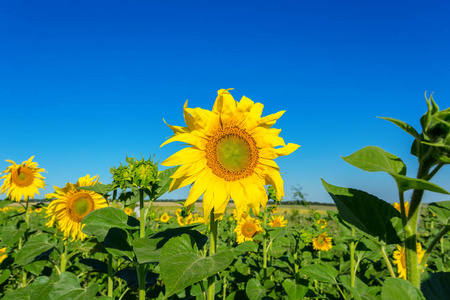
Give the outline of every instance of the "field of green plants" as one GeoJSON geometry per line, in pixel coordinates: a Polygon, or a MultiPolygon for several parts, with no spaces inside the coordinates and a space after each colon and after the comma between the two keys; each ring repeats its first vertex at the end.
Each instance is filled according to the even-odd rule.
{"type": "Polygon", "coordinates": [[[7,195],[0,203],[0,297],[5,300],[34,299],[209,299],[384,299],[447,299],[450,293],[450,242],[447,235],[450,230],[450,200],[423,206],[422,201],[424,190],[448,195],[447,190],[429,181],[441,168],[450,162],[450,109],[440,111],[432,97],[427,98],[428,110],[421,119],[422,133],[400,120],[385,118],[414,137],[410,153],[417,157],[419,166],[416,178],[406,177],[406,166],[400,158],[377,147],[368,146],[342,159],[367,172],[386,172],[396,181],[398,188],[398,202],[393,205],[373,195],[357,189],[335,186],[322,179],[323,186],[335,203],[338,211],[317,212],[313,209],[301,213],[297,210],[285,211],[280,203],[284,196],[283,182],[274,159],[294,152],[299,145],[287,144],[278,136],[281,131],[271,128],[282,113],[261,117],[262,105],[244,97],[237,103],[226,90],[220,90],[212,111],[183,107],[186,127],[168,125],[175,133],[166,143],[177,141],[189,145],[160,163],[170,168],[160,171],[153,159],[127,157],[124,164],[111,169],[112,184],[100,184],[98,176],[85,176],[46,195],[48,202],[33,204],[29,202],[38,190],[45,187],[44,170],[31,158],[20,164],[8,160],[12,165],[0,174],[3,181],[0,192],[7,195]],[[174,213],[158,209],[152,204],[165,193],[187,185],[191,186],[189,197],[174,213]],[[232,214],[226,209],[231,198],[236,206],[232,214]],[[404,194],[410,189],[413,195],[406,202],[404,194]],[[200,195],[203,199],[201,208],[195,206],[200,195]]]}

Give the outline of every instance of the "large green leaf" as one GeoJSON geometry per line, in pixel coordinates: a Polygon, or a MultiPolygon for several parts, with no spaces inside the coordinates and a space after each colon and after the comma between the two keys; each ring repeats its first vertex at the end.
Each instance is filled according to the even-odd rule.
{"type": "Polygon", "coordinates": [[[133,260],[133,249],[130,244],[129,237],[126,231],[122,229],[118,228],[111,228],[108,233],[104,239],[104,246],[107,251],[112,255],[121,257],[124,256],[128,257],[131,260],[133,260]]]}
{"type": "Polygon", "coordinates": [[[415,139],[420,140],[420,136],[418,132],[411,126],[404,122],[399,120],[387,117],[378,117],[380,118],[389,121],[393,123],[399,127],[406,132],[413,136],[415,139]]]}
{"type": "Polygon", "coordinates": [[[0,200],[0,208],[6,207],[7,206],[11,204],[13,202],[9,200],[0,200]]]}
{"type": "Polygon", "coordinates": [[[385,151],[378,147],[372,146],[368,146],[359,150],[349,156],[342,158],[347,162],[363,170],[370,172],[386,172],[392,176],[396,180],[399,190],[402,192],[412,189],[426,190],[439,193],[449,194],[446,190],[432,183],[421,179],[406,177],[406,166],[401,159],[394,155],[385,151]]]}
{"type": "Polygon", "coordinates": [[[342,218],[347,222],[363,232],[371,239],[380,243],[395,244],[401,243],[401,240],[394,225],[399,222],[400,214],[393,206],[382,200],[366,192],[354,189],[340,187],[332,185],[322,180],[323,185],[334,201],[342,218]]]}
{"type": "Polygon", "coordinates": [[[450,224],[450,201],[444,201],[440,202],[434,203],[429,204],[429,207],[434,214],[445,224],[450,224]]]}
{"type": "Polygon", "coordinates": [[[331,283],[332,284],[337,284],[336,279],[338,275],[338,271],[333,267],[329,265],[325,265],[315,264],[317,265],[312,265],[304,267],[299,270],[300,274],[303,274],[307,276],[312,279],[315,279],[321,282],[331,283]]]}
{"type": "Polygon", "coordinates": [[[37,300],[49,300],[48,296],[53,286],[48,277],[43,276],[35,279],[31,284],[26,287],[14,290],[1,299],[6,300],[32,300],[30,299],[37,300]]]}
{"type": "Polygon", "coordinates": [[[95,210],[88,214],[82,221],[82,226],[85,225],[82,230],[82,232],[88,235],[95,236],[99,241],[103,241],[108,232],[110,228],[133,229],[139,229],[139,221],[132,217],[128,216],[125,212],[117,208],[108,207],[95,210]]]}
{"type": "Polygon", "coordinates": [[[426,299],[441,300],[448,300],[450,293],[450,272],[439,272],[437,273],[432,273],[426,274],[422,281],[421,285],[421,289],[426,299]]]}
{"type": "Polygon", "coordinates": [[[263,299],[266,295],[266,290],[257,279],[253,278],[247,282],[246,289],[246,293],[249,300],[258,300],[263,299]]]}
{"type": "Polygon", "coordinates": [[[404,280],[400,278],[387,278],[382,289],[381,296],[381,300],[425,300],[425,298],[420,290],[408,281],[404,280]]]}
{"type": "Polygon", "coordinates": [[[49,238],[48,234],[42,233],[35,236],[28,240],[19,252],[16,257],[15,262],[17,265],[22,266],[30,263],[34,261],[37,257],[46,252],[50,250],[56,246],[56,243],[49,242],[49,238]]]}
{"type": "Polygon", "coordinates": [[[6,281],[7,279],[8,281],[10,274],[11,276],[11,271],[8,269],[4,269],[6,270],[2,270],[0,274],[0,285],[6,281]]]}
{"type": "Polygon", "coordinates": [[[380,298],[375,296],[379,290],[379,287],[370,287],[368,286],[362,281],[357,277],[355,277],[355,283],[353,287],[351,285],[351,276],[349,275],[342,275],[338,277],[340,281],[347,290],[350,291],[351,295],[353,296],[355,300],[375,300],[380,298]]]}
{"type": "Polygon", "coordinates": [[[3,244],[9,247],[13,247],[19,240],[24,234],[26,230],[26,226],[25,222],[20,223],[19,228],[17,228],[17,225],[13,223],[8,224],[1,229],[1,237],[3,244]]]}
{"type": "Polygon", "coordinates": [[[301,299],[305,296],[309,289],[307,283],[306,285],[298,284],[293,280],[291,279],[287,279],[283,281],[282,285],[284,289],[289,297],[289,299],[301,299]]]}
{"type": "Polygon", "coordinates": [[[234,258],[233,252],[229,250],[222,251],[208,257],[203,257],[199,255],[194,242],[189,235],[183,234],[182,236],[173,238],[166,243],[161,250],[160,261],[161,276],[166,286],[166,298],[177,292],[199,281],[214,275],[223,270],[230,265],[234,258]]]}

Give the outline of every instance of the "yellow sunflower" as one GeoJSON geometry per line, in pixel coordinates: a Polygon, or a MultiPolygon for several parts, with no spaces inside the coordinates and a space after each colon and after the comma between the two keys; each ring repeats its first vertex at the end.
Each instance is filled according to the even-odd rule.
{"type": "Polygon", "coordinates": [[[1,248],[0,249],[0,265],[8,256],[9,255],[5,254],[7,248],[5,247],[1,248]]]}
{"type": "Polygon", "coordinates": [[[42,210],[42,208],[36,208],[35,211],[36,213],[40,213],[42,210]]]}
{"type": "Polygon", "coordinates": [[[327,221],[324,219],[319,219],[321,220],[317,220],[316,224],[320,224],[321,225],[320,228],[323,229],[327,227],[327,221]]]}
{"type": "Polygon", "coordinates": [[[329,251],[332,247],[332,237],[328,237],[327,233],[322,233],[317,237],[313,239],[313,248],[316,250],[325,251],[329,251]]]}
{"type": "MultiPolygon", "coordinates": [[[[397,245],[397,250],[394,251],[393,254],[394,261],[393,262],[397,267],[399,275],[398,277],[403,279],[406,280],[406,273],[407,275],[406,266],[406,257],[405,248],[399,245],[397,245]]],[[[417,243],[416,248],[417,246],[417,251],[418,259],[419,263],[420,263],[426,251],[422,249],[421,243],[417,243]]]]}
{"type": "Polygon", "coordinates": [[[167,223],[169,221],[170,217],[168,214],[169,213],[164,213],[160,218],[161,222],[167,223]]]}
{"type": "Polygon", "coordinates": [[[180,226],[185,226],[185,218],[181,216],[178,216],[177,219],[177,221],[180,226]]]}
{"type": "Polygon", "coordinates": [[[177,209],[176,211],[176,215],[177,217],[181,215],[182,209],[177,209]]]}
{"type": "Polygon", "coordinates": [[[125,213],[130,216],[133,214],[133,210],[131,208],[127,207],[124,209],[124,211],[125,213]]]}
{"type": "MultiPolygon", "coordinates": [[[[405,206],[405,212],[406,216],[408,216],[409,210],[409,202],[407,201],[404,202],[405,206]]],[[[401,212],[401,208],[399,203],[395,202],[396,203],[393,203],[394,208],[398,210],[400,212],[401,212]]]]}
{"type": "Polygon", "coordinates": [[[86,215],[93,211],[104,207],[108,207],[108,204],[104,198],[99,194],[92,191],[75,189],[78,187],[95,185],[98,181],[98,176],[90,177],[90,175],[86,175],[85,177],[80,177],[76,184],[67,183],[65,187],[61,188],[54,186],[55,192],[45,196],[48,198],[57,198],[51,202],[47,209],[46,218],[50,218],[46,224],[47,227],[52,227],[56,221],[58,226],[58,228],[64,235],[64,240],[71,236],[73,241],[79,239],[83,240],[87,237],[85,234],[81,232],[81,222],[86,215]]]}
{"type": "Polygon", "coordinates": [[[259,233],[263,231],[260,220],[253,218],[249,216],[244,217],[246,218],[241,218],[238,223],[234,231],[235,232],[237,233],[237,243],[240,244],[246,241],[253,241],[253,237],[259,233]]]}
{"type": "Polygon", "coordinates": [[[31,156],[28,160],[23,162],[19,165],[11,160],[5,160],[12,164],[3,171],[0,174],[5,174],[0,179],[4,179],[3,185],[0,188],[0,194],[7,193],[7,197],[19,203],[23,196],[26,201],[27,199],[34,198],[35,194],[39,194],[39,189],[45,187],[44,177],[39,173],[46,172],[44,168],[38,168],[38,163],[31,161],[35,156],[31,156]]]}
{"type": "Polygon", "coordinates": [[[279,200],[284,194],[283,181],[280,175],[279,168],[274,159],[280,156],[288,155],[297,149],[298,145],[290,143],[286,145],[283,139],[279,137],[280,129],[271,128],[282,115],[284,110],[261,118],[263,107],[262,103],[255,103],[244,96],[239,102],[235,101],[228,90],[221,89],[211,111],[198,108],[187,108],[187,100],[184,106],[184,117],[187,127],[167,125],[174,131],[174,135],[160,146],[176,141],[186,143],[190,145],[174,154],[165,160],[161,165],[168,166],[174,166],[181,165],[173,175],[169,191],[193,184],[184,206],[191,206],[203,194],[203,204],[204,216],[207,222],[211,211],[214,208],[215,220],[222,216],[231,197],[238,208],[239,213],[252,208],[257,216],[261,206],[265,207],[268,197],[264,185],[271,184],[276,188],[276,195],[279,200]]]}
{"type": "Polygon", "coordinates": [[[268,224],[269,226],[274,227],[285,227],[289,221],[284,219],[284,216],[271,216],[271,220],[268,224]]]}

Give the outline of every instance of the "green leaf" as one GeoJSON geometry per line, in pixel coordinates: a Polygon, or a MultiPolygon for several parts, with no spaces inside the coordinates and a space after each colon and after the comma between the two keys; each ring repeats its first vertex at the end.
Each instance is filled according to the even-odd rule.
{"type": "Polygon", "coordinates": [[[34,275],[37,276],[42,272],[45,267],[47,263],[47,260],[39,260],[32,262],[24,266],[24,269],[34,275]]]}
{"type": "Polygon", "coordinates": [[[160,260],[161,277],[166,286],[166,298],[177,292],[199,281],[209,277],[223,270],[230,265],[234,258],[233,252],[229,250],[222,251],[208,257],[203,257],[198,254],[193,243],[188,235],[184,235],[170,239],[163,247],[161,251],[160,260]]]}
{"type": "Polygon", "coordinates": [[[434,214],[445,224],[450,224],[450,201],[444,201],[436,203],[436,202],[429,204],[429,207],[434,214]]]}
{"type": "Polygon", "coordinates": [[[289,299],[301,299],[305,296],[309,289],[307,283],[306,285],[298,284],[293,280],[291,279],[287,279],[283,281],[282,285],[284,289],[289,297],[289,299]]]}
{"type": "Polygon", "coordinates": [[[420,140],[420,136],[418,132],[411,126],[404,122],[399,120],[387,117],[377,117],[388,121],[389,121],[393,123],[399,127],[406,132],[413,136],[416,140],[420,140]]]}
{"type": "Polygon", "coordinates": [[[91,258],[88,258],[84,259],[80,259],[80,261],[79,262],[86,266],[87,266],[87,271],[89,272],[96,271],[107,274],[108,272],[108,267],[107,263],[104,262],[96,259],[91,258]]]}
{"type": "Polygon", "coordinates": [[[381,300],[400,300],[398,299],[407,300],[425,300],[425,298],[420,290],[408,281],[404,280],[400,278],[387,278],[382,289],[381,296],[381,300]]]}
{"type": "Polygon", "coordinates": [[[11,271],[8,269],[6,269],[2,271],[0,275],[0,285],[6,281],[7,279],[8,281],[10,274],[11,276],[11,271]]]}
{"type": "Polygon", "coordinates": [[[31,284],[24,288],[17,289],[12,292],[7,294],[2,300],[26,300],[30,299],[35,300],[49,300],[48,296],[53,286],[53,283],[50,283],[48,277],[43,276],[35,279],[31,284]]]}
{"type": "Polygon", "coordinates": [[[251,252],[257,252],[258,250],[258,244],[253,241],[245,241],[234,248],[235,251],[238,252],[246,253],[251,252]]]}
{"type": "Polygon", "coordinates": [[[94,299],[98,291],[98,284],[94,283],[89,286],[89,287],[76,297],[75,296],[74,300],[90,300],[94,299]]]}
{"type": "Polygon", "coordinates": [[[9,200],[1,200],[0,203],[0,208],[2,208],[7,206],[11,204],[13,202],[9,200]]]}
{"type": "Polygon", "coordinates": [[[133,229],[139,229],[139,222],[135,218],[128,216],[125,212],[117,208],[107,207],[95,210],[88,214],[82,221],[82,227],[85,223],[85,225],[81,231],[86,234],[97,237],[99,241],[103,241],[108,232],[110,228],[133,229]]]}
{"type": "Polygon", "coordinates": [[[253,278],[247,282],[246,289],[246,293],[249,300],[259,300],[266,296],[266,290],[257,279],[253,278]]]}
{"type": "Polygon", "coordinates": [[[35,236],[28,240],[18,254],[16,258],[15,263],[20,266],[28,264],[32,262],[39,256],[45,252],[48,251],[56,246],[56,243],[50,243],[48,240],[48,234],[42,233],[35,236]]]}
{"type": "Polygon", "coordinates": [[[24,234],[26,230],[26,225],[24,221],[22,224],[21,222],[18,229],[17,225],[12,223],[7,225],[2,228],[1,232],[1,236],[3,244],[9,247],[13,247],[19,240],[24,234]]]}
{"type": "Polygon", "coordinates": [[[133,250],[135,254],[139,264],[154,262],[158,262],[161,251],[161,249],[157,247],[158,243],[161,239],[138,238],[133,241],[133,250]]]}
{"type": "Polygon", "coordinates": [[[104,240],[104,245],[106,250],[112,255],[121,257],[124,256],[128,257],[131,260],[133,260],[133,249],[130,245],[128,239],[128,235],[126,231],[122,229],[118,228],[111,228],[106,236],[104,240]]]}
{"type": "Polygon", "coordinates": [[[351,285],[351,276],[349,275],[340,275],[339,279],[343,286],[347,289],[356,300],[375,300],[380,298],[376,297],[376,293],[379,291],[379,287],[370,287],[368,286],[362,281],[357,277],[355,277],[355,284],[353,288],[351,285]]]}
{"type": "Polygon", "coordinates": [[[337,284],[336,279],[338,275],[338,271],[333,267],[329,265],[325,265],[315,264],[317,265],[312,265],[301,268],[299,272],[307,276],[312,279],[315,279],[321,282],[331,283],[332,284],[337,284]]]}
{"type": "Polygon", "coordinates": [[[363,170],[370,172],[386,172],[392,176],[396,180],[399,190],[402,192],[412,189],[426,190],[439,193],[449,194],[446,190],[432,183],[421,179],[406,177],[406,166],[401,159],[394,155],[385,151],[378,147],[372,146],[368,146],[357,151],[349,156],[342,158],[347,162],[363,170]]]}
{"type": "Polygon", "coordinates": [[[450,293],[450,272],[439,272],[437,273],[430,273],[426,274],[422,281],[421,286],[421,290],[426,299],[441,300],[447,300],[450,293]]]}
{"type": "Polygon", "coordinates": [[[157,187],[154,190],[153,200],[156,200],[168,191],[172,178],[170,178],[175,172],[178,168],[178,165],[177,167],[173,167],[160,172],[158,175],[157,179],[158,179],[155,183],[157,187]]]}
{"type": "Polygon", "coordinates": [[[379,243],[396,244],[402,243],[394,225],[398,224],[398,219],[393,218],[400,218],[400,214],[393,206],[382,200],[370,194],[359,190],[334,186],[322,180],[323,185],[334,201],[342,218],[347,222],[363,232],[369,238],[379,243]]]}

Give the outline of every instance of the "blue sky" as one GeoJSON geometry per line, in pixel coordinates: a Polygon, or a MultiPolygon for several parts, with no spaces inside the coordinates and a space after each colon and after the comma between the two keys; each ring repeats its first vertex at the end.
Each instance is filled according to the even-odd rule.
{"type": "MultiPolygon", "coordinates": [[[[285,182],[286,198],[290,200],[292,186],[301,185],[309,201],[333,202],[322,187],[320,177],[332,184],[366,190],[390,202],[397,201],[395,183],[387,174],[365,173],[340,159],[367,145],[379,146],[403,159],[408,167],[408,175],[414,176],[418,165],[409,151],[412,140],[407,134],[377,116],[393,117],[405,121],[420,130],[419,119],[426,111],[425,92],[432,93],[441,110],[450,106],[450,25],[448,19],[450,8],[448,1],[278,1],[193,1],[17,1],[0,2],[0,111],[3,128],[0,152],[0,170],[7,168],[6,158],[21,162],[32,156],[48,172],[45,176],[48,187],[41,194],[53,192],[53,185],[62,186],[87,174],[98,175],[103,183],[111,182],[109,168],[125,161],[125,156],[165,158],[183,147],[174,143],[158,148],[173,132],[163,123],[163,118],[171,125],[183,125],[182,106],[189,98],[189,106],[211,109],[219,88],[234,88],[233,95],[237,101],[244,95],[265,105],[263,116],[285,109],[287,111],[274,127],[282,129],[281,135],[285,140],[303,146],[291,155],[277,159],[285,182]]],[[[434,181],[450,191],[449,172],[445,167],[434,181]]],[[[163,196],[172,199],[185,198],[190,190],[185,188],[163,196]]],[[[425,194],[425,201],[443,200],[445,195],[425,194]]]]}

